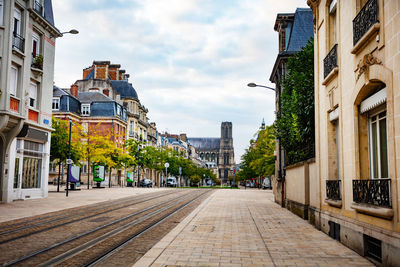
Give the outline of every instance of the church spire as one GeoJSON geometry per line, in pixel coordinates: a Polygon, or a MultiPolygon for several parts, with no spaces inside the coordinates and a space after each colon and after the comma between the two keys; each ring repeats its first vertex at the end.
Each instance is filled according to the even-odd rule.
{"type": "Polygon", "coordinates": [[[265,130],[265,122],[263,117],[262,123],[260,128],[261,130],[265,130]]]}

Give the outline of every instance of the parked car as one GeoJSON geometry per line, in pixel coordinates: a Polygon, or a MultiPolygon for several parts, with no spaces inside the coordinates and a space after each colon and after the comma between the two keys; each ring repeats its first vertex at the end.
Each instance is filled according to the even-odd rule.
{"type": "Polygon", "coordinates": [[[169,177],[167,180],[167,187],[177,187],[177,181],[175,177],[169,177]]]}
{"type": "Polygon", "coordinates": [[[144,179],[142,180],[141,180],[139,185],[142,187],[152,187],[152,181],[149,179],[144,179]]]}
{"type": "Polygon", "coordinates": [[[269,177],[265,177],[263,181],[263,185],[262,183],[263,189],[272,189],[272,185],[271,180],[269,177]]]}

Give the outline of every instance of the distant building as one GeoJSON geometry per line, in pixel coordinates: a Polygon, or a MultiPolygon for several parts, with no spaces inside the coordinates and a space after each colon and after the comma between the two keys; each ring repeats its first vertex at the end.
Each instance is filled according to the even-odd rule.
{"type": "Polygon", "coordinates": [[[27,199],[47,197],[48,193],[48,181],[51,126],[51,103],[54,73],[55,38],[62,36],[54,24],[51,0],[39,1],[32,1],[0,0],[0,34],[1,38],[0,55],[0,188],[0,202],[10,202],[17,199],[27,199]]]}
{"type": "Polygon", "coordinates": [[[218,177],[222,183],[228,183],[229,179],[229,176],[233,175],[233,171],[235,166],[234,157],[234,153],[232,133],[232,122],[221,122],[221,138],[188,138],[188,142],[195,147],[200,157],[204,162],[210,166],[216,166],[211,163],[216,163],[218,170],[218,177]]]}

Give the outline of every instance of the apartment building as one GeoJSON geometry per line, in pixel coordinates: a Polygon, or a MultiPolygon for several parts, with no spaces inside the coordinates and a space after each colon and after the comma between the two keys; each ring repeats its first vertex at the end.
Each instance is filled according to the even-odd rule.
{"type": "Polygon", "coordinates": [[[39,198],[47,196],[51,124],[51,103],[53,86],[55,43],[55,39],[63,35],[55,28],[51,0],[0,0],[0,39],[2,40],[0,48],[0,181],[0,202],[10,202],[17,199],[39,198]]]}

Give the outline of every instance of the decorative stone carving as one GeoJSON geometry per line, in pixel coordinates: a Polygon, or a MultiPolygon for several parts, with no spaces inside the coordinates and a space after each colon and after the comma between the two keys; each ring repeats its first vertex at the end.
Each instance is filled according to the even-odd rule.
{"type": "Polygon", "coordinates": [[[355,71],[357,75],[356,80],[357,80],[357,82],[361,75],[367,71],[368,71],[369,67],[369,66],[377,64],[381,65],[382,63],[382,61],[376,57],[371,53],[363,56],[363,57],[359,62],[355,71]]]}

